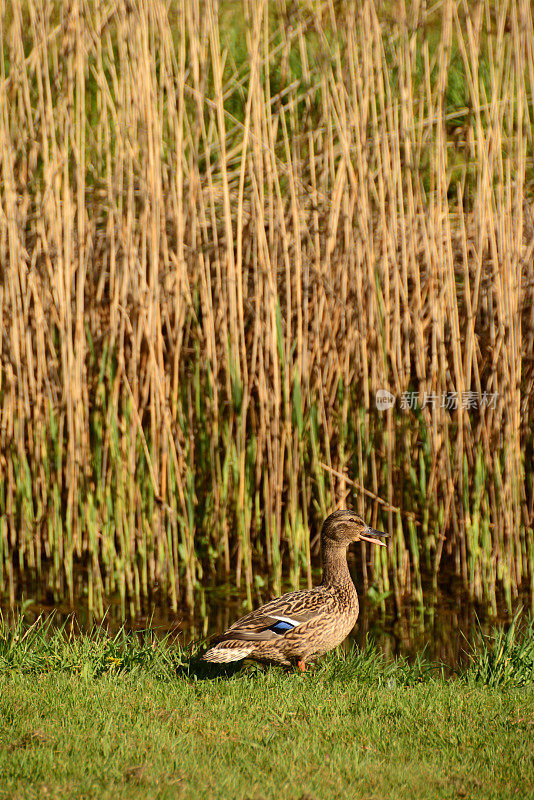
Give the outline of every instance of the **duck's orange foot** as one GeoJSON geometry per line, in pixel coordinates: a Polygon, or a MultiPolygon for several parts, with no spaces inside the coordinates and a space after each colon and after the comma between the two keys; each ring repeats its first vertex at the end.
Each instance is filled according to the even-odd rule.
{"type": "Polygon", "coordinates": [[[305,671],[305,662],[302,660],[298,660],[297,664],[298,670],[302,673],[306,672],[305,671]]]}

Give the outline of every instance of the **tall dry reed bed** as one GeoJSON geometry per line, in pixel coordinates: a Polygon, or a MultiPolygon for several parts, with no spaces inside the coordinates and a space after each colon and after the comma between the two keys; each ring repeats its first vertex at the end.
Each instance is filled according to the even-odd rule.
{"type": "Polygon", "coordinates": [[[529,0],[424,3],[322,2],[256,2],[76,0],[63,4],[1,0],[0,158],[1,359],[0,588],[13,596],[16,569],[47,570],[55,594],[73,594],[75,564],[87,566],[89,604],[101,614],[105,595],[116,591],[134,608],[159,584],[176,608],[213,569],[255,591],[254,574],[265,574],[276,591],[287,563],[293,584],[311,573],[309,532],[338,502],[359,508],[373,525],[393,531],[392,546],[363,560],[363,584],[424,601],[422,577],[456,570],[472,596],[495,608],[501,589],[510,606],[520,585],[534,587],[533,495],[534,183],[532,130],[534,73],[533,17],[529,0]],[[390,409],[377,409],[377,392],[386,389],[396,400],[390,409]]]}

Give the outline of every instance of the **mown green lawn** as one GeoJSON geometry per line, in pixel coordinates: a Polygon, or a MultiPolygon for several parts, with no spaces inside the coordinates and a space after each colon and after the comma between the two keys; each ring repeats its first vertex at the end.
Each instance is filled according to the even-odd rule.
{"type": "Polygon", "coordinates": [[[470,798],[526,798],[534,796],[534,694],[531,661],[523,673],[519,664],[514,678],[484,686],[475,671],[452,679],[424,664],[388,663],[371,647],[363,653],[332,654],[303,676],[273,668],[263,671],[254,668],[224,673],[202,666],[169,642],[141,641],[126,636],[112,640],[102,635],[75,640],[64,635],[10,635],[0,633],[0,798],[295,798],[470,798]]]}

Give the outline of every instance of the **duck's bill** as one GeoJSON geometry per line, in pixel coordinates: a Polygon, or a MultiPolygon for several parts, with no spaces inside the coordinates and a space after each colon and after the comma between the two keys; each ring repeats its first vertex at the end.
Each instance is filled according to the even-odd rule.
{"type": "Polygon", "coordinates": [[[377,538],[378,537],[388,538],[391,534],[378,531],[369,527],[365,531],[365,535],[360,533],[360,539],[378,545],[382,546],[386,546],[386,543],[377,538]]]}

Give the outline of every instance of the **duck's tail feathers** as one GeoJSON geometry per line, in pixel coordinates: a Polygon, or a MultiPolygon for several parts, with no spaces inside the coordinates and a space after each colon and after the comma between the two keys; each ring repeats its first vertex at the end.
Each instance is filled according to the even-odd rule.
{"type": "Polygon", "coordinates": [[[240,642],[235,643],[231,646],[227,646],[227,643],[223,643],[211,648],[204,653],[203,659],[210,662],[223,663],[238,661],[243,659],[250,655],[254,650],[254,646],[245,646],[240,642]]]}

